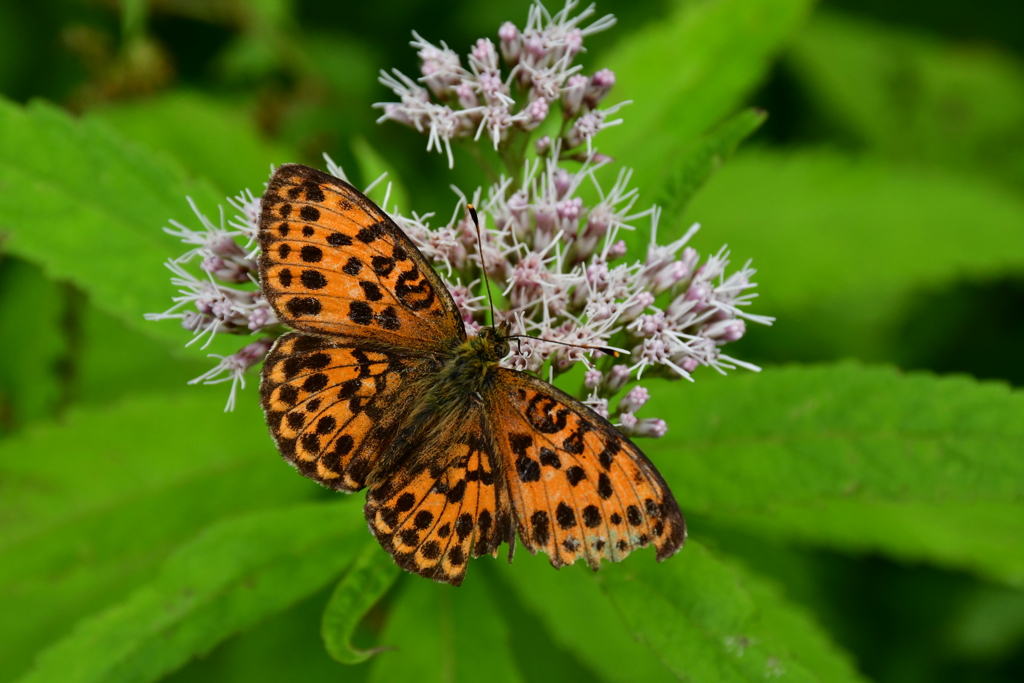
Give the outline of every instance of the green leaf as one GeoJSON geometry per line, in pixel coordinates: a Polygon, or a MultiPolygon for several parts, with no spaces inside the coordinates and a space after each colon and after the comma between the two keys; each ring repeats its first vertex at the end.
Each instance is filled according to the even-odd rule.
{"type": "Polygon", "coordinates": [[[1019,123],[1024,117],[1024,64],[991,49],[947,43],[937,39],[840,15],[824,13],[818,14],[794,40],[785,62],[822,120],[856,142],[893,159],[944,165],[952,169],[979,172],[1024,188],[1024,134],[1019,123]]]}
{"type": "Polygon", "coordinates": [[[387,203],[392,208],[396,207],[407,212],[411,210],[408,194],[396,173],[394,167],[363,138],[355,138],[352,143],[352,151],[358,162],[361,175],[365,184],[375,182],[382,174],[387,173],[387,177],[375,186],[368,196],[385,210],[391,210],[384,206],[384,200],[389,182],[391,188],[387,203]]]}
{"type": "Polygon", "coordinates": [[[780,503],[813,503],[829,499],[921,502],[1024,501],[1024,460],[1017,456],[1024,441],[1024,394],[997,383],[981,383],[965,377],[938,378],[924,373],[902,374],[894,370],[848,363],[833,366],[772,368],[758,375],[735,373],[726,380],[659,384],[650,401],[651,413],[665,416],[672,428],[664,438],[644,443],[648,452],[659,457],[658,466],[675,477],[678,497],[699,509],[761,509],[780,503]]]}
{"type": "Polygon", "coordinates": [[[65,322],[68,310],[67,289],[44,277],[38,268],[20,259],[0,257],[0,338],[9,341],[5,346],[5,360],[0,365],[0,433],[8,432],[27,422],[51,415],[66,396],[68,387],[66,362],[70,351],[65,322]]]}
{"type": "MultiPolygon", "coordinates": [[[[734,152],[741,142],[758,129],[767,118],[767,113],[757,109],[746,109],[702,136],[681,155],[681,160],[673,163],[661,186],[661,195],[654,199],[668,216],[681,215],[694,195],[734,152]]],[[[628,233],[636,239],[647,239],[644,235],[634,233],[628,233]]]]}
{"type": "Polygon", "coordinates": [[[786,603],[769,584],[691,541],[676,557],[658,564],[650,551],[638,552],[619,565],[606,565],[596,574],[580,566],[555,572],[542,557],[520,556],[505,576],[522,602],[544,623],[556,639],[585,662],[606,681],[667,680],[719,681],[752,681],[785,674],[795,680],[847,681],[860,680],[848,661],[800,609],[786,603]]]}
{"type": "Polygon", "coordinates": [[[346,664],[355,664],[365,661],[381,650],[377,648],[366,650],[354,648],[352,641],[356,628],[365,615],[384,595],[402,572],[388,553],[383,550],[375,540],[370,539],[336,587],[323,613],[321,628],[321,636],[330,655],[339,662],[346,664]]]}
{"type": "MultiPolygon", "coordinates": [[[[554,640],[587,665],[602,680],[614,683],[640,681],[677,681],[677,677],[642,644],[635,639],[615,607],[607,598],[588,570],[576,567],[555,571],[543,555],[531,556],[521,548],[511,566],[496,567],[494,573],[500,577],[522,606],[545,626],[554,640]]],[[[638,553],[630,562],[655,562],[647,553],[638,553]]]]}
{"type": "Polygon", "coordinates": [[[955,649],[973,658],[1010,657],[1024,642],[1024,592],[1000,586],[981,586],[976,589],[958,610],[957,618],[953,621],[949,640],[955,649]]]}
{"type": "Polygon", "coordinates": [[[71,409],[58,424],[37,424],[0,444],[0,604],[0,643],[0,680],[10,680],[26,668],[35,650],[65,634],[75,621],[124,596],[150,576],[153,570],[176,546],[213,521],[231,515],[307,499],[316,488],[293,473],[275,452],[254,399],[240,402],[236,413],[223,414],[223,393],[220,388],[186,388],[179,397],[134,397],[110,408],[71,409]]]}
{"type": "Polygon", "coordinates": [[[154,579],[119,604],[81,623],[71,635],[44,652],[23,682],[38,681],[84,682],[153,681],[185,664],[192,657],[206,653],[221,640],[252,625],[319,590],[350,562],[366,532],[358,505],[316,503],[251,514],[214,525],[180,549],[161,566],[154,579]]]}
{"type": "Polygon", "coordinates": [[[970,572],[991,580],[1024,589],[1024,550],[1018,540],[1024,536],[1024,519],[1021,502],[990,502],[986,501],[929,503],[864,500],[827,500],[813,505],[779,503],[764,511],[728,511],[715,515],[715,519],[762,534],[776,542],[794,542],[858,554],[884,554],[906,562],[924,562],[970,572]]]}
{"type": "Polygon", "coordinates": [[[240,108],[197,93],[174,91],[157,97],[114,104],[90,111],[88,118],[105,122],[125,137],[149,149],[156,155],[168,155],[197,178],[207,178],[216,185],[222,195],[233,196],[247,188],[257,196],[262,194],[264,183],[269,179],[270,166],[301,160],[295,152],[265,138],[255,128],[253,115],[240,108]]]}
{"type": "Polygon", "coordinates": [[[755,258],[762,300],[791,308],[812,304],[825,297],[853,292],[864,298],[945,282],[957,276],[992,276],[1024,267],[1024,240],[1020,239],[1024,218],[1024,199],[982,181],[941,173],[901,168],[868,159],[857,160],[822,151],[782,154],[761,151],[739,155],[717,173],[693,202],[682,225],[696,218],[708,227],[699,239],[706,247],[727,242],[734,253],[755,258]]]}
{"type": "Polygon", "coordinates": [[[751,310],[779,318],[775,329],[751,331],[763,358],[813,360],[856,355],[863,359],[889,359],[890,326],[898,321],[909,294],[919,289],[938,286],[963,277],[983,279],[1020,271],[1024,264],[1024,198],[991,183],[942,172],[898,167],[873,159],[853,159],[817,149],[783,154],[770,152],[740,153],[721,169],[697,195],[674,229],[666,225],[667,234],[676,234],[695,220],[704,226],[692,242],[701,252],[715,252],[723,242],[729,245],[737,263],[752,257],[760,296],[751,310]]]}
{"type": "Polygon", "coordinates": [[[194,660],[181,669],[162,680],[168,683],[281,683],[285,681],[300,681],[304,683],[334,682],[359,683],[366,680],[370,665],[346,666],[338,663],[327,654],[319,633],[320,615],[330,594],[329,586],[293,606],[267,618],[252,628],[225,641],[206,656],[194,660]]]}
{"type": "Polygon", "coordinates": [[[417,576],[405,576],[380,642],[395,646],[395,650],[380,653],[374,660],[370,681],[416,681],[424,683],[463,681],[479,681],[483,675],[489,681],[524,681],[510,647],[510,634],[496,609],[485,579],[474,571],[460,587],[432,583],[417,576]]]}
{"type": "Polygon", "coordinates": [[[1007,551],[1021,532],[1019,508],[1024,498],[1024,394],[1000,384],[980,383],[964,377],[940,378],[924,374],[901,374],[892,369],[864,367],[853,363],[834,366],[770,368],[760,375],[736,374],[722,380],[697,376],[697,383],[651,386],[652,400],[644,410],[667,420],[671,428],[665,437],[642,445],[669,482],[682,508],[720,520],[769,527],[776,533],[846,548],[884,549],[895,554],[973,569],[987,566],[989,574],[1007,580],[1022,568],[1022,553],[1007,551]]]}
{"type": "Polygon", "coordinates": [[[667,563],[655,564],[650,557],[641,557],[604,569],[593,577],[617,609],[633,636],[651,649],[661,662],[680,680],[709,681],[758,681],[784,676],[789,681],[862,681],[850,662],[801,609],[786,603],[768,582],[709,552],[697,543],[690,542],[681,553],[667,563]]]}
{"type": "Polygon", "coordinates": [[[191,196],[201,208],[213,214],[224,198],[207,183],[187,181],[179,168],[123,142],[105,126],[93,121],[76,121],[55,107],[37,102],[23,108],[0,99],[0,207],[0,233],[4,234],[4,250],[41,266],[49,278],[70,281],[87,294],[94,305],[148,335],[180,346],[191,335],[177,325],[145,322],[142,314],[167,309],[174,290],[162,263],[183,253],[180,242],[160,230],[170,218],[195,224],[185,196],[191,196]]]}
{"type": "Polygon", "coordinates": [[[620,111],[624,124],[602,131],[596,140],[599,148],[634,169],[634,184],[647,194],[659,186],[663,174],[673,166],[676,156],[722,118],[732,113],[765,75],[773,57],[804,20],[812,4],[811,0],[724,0],[720,2],[679,3],[671,16],[624,38],[606,63],[616,73],[616,86],[611,92],[616,101],[634,100],[620,111]]]}
{"type": "MultiPolygon", "coordinates": [[[[73,399],[76,404],[105,405],[130,395],[195,392],[212,401],[218,396],[227,402],[229,385],[187,387],[187,382],[205,373],[217,363],[216,359],[177,358],[178,349],[173,349],[82,300],[80,293],[75,311],[75,352],[73,356],[73,399]]],[[[250,370],[247,389],[239,389],[240,401],[256,402],[254,383],[258,385],[258,373],[250,370]]]]}

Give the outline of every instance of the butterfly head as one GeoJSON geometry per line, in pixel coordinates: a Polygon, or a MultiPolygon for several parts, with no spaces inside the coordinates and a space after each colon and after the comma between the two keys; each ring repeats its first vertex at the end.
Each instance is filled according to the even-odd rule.
{"type": "Polygon", "coordinates": [[[482,327],[476,337],[481,340],[483,354],[487,356],[488,360],[498,361],[508,355],[510,349],[509,342],[511,327],[509,321],[503,321],[496,326],[482,327]]]}

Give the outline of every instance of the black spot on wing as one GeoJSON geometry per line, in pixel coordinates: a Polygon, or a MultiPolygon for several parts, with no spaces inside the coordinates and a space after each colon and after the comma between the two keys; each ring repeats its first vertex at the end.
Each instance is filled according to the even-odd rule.
{"type": "Polygon", "coordinates": [[[560,502],[556,509],[556,519],[561,529],[565,530],[575,526],[576,522],[575,513],[573,509],[564,502],[560,502]]]}
{"type": "Polygon", "coordinates": [[[301,272],[300,279],[302,283],[307,289],[318,290],[327,286],[328,282],[325,276],[321,272],[314,270],[308,269],[301,272]]]}
{"type": "Polygon", "coordinates": [[[314,316],[318,315],[322,308],[321,302],[315,298],[309,297],[296,297],[287,301],[285,307],[292,317],[314,316]]]}
{"type": "Polygon", "coordinates": [[[358,257],[350,257],[342,268],[342,271],[349,275],[354,276],[358,275],[364,265],[358,257]]]}
{"type": "Polygon", "coordinates": [[[300,251],[300,258],[307,263],[316,263],[321,261],[323,257],[323,251],[318,247],[311,245],[304,245],[300,251]]]}
{"type": "Polygon", "coordinates": [[[516,461],[516,467],[517,473],[521,482],[526,483],[539,481],[540,477],[540,466],[538,462],[529,457],[521,456],[516,461]]]}
{"type": "Polygon", "coordinates": [[[547,512],[541,510],[533,513],[530,519],[533,539],[540,546],[546,545],[549,539],[549,520],[547,512]]]}
{"type": "Polygon", "coordinates": [[[352,238],[345,234],[344,233],[334,232],[327,237],[327,243],[331,246],[336,247],[349,246],[353,244],[352,238]]]}

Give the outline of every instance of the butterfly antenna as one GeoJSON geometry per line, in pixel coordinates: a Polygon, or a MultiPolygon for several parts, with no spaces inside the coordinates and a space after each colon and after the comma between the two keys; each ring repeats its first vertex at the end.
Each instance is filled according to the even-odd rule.
{"type": "Polygon", "coordinates": [[[523,338],[532,339],[548,343],[591,350],[596,350],[619,359],[625,351],[609,347],[575,344],[563,342],[527,335],[520,334],[518,335],[513,335],[509,338],[523,338]]]}
{"type": "Polygon", "coordinates": [[[476,210],[473,204],[467,202],[467,207],[475,226],[478,238],[478,248],[483,278],[487,291],[492,323],[492,329],[496,329],[496,320],[488,277],[482,250],[482,237],[481,230],[476,210]]]}

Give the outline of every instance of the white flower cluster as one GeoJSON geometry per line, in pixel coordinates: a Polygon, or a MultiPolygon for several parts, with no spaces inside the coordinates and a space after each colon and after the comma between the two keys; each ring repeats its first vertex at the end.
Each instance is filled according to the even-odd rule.
{"type": "Polygon", "coordinates": [[[464,214],[461,201],[450,224],[431,229],[425,216],[392,216],[446,279],[471,334],[485,324],[488,305],[480,284],[483,271],[501,291],[503,301],[494,303],[497,319],[511,321],[514,334],[530,335],[513,343],[511,355],[502,362],[509,368],[550,376],[562,373],[580,361],[588,365],[586,402],[603,415],[617,420],[622,431],[637,436],[661,436],[667,427],[661,419],[638,420],[634,414],[647,401],[647,391],[635,386],[611,411],[608,403],[630,383],[646,374],[689,379],[696,368],[705,365],[722,372],[740,366],[754,370],[759,368],[722,353],[721,347],[744,336],[747,321],[770,325],[773,319],[744,312],[754,297],[750,263],[727,277],[728,253],[724,248],[704,261],[687,243],[699,226],[668,245],[657,245],[658,208],[633,212],[638,190],[628,189],[629,171],[622,171],[608,192],[602,189],[595,175],[607,162],[585,165],[571,173],[550,157],[530,164],[517,191],[510,192],[511,179],[502,178],[488,189],[485,200],[478,189],[473,199],[483,221],[481,249],[472,223],[464,214]],[[651,237],[643,259],[630,262],[624,233],[637,230],[640,220],[647,220],[651,237]],[[584,183],[592,183],[600,200],[590,207],[577,194],[584,183]],[[618,359],[587,348],[602,347],[625,352],[618,359]],[[595,365],[587,358],[588,351],[599,357],[595,365]]]}
{"type": "MultiPolygon", "coordinates": [[[[514,338],[504,365],[550,379],[582,361],[586,367],[582,400],[632,436],[660,437],[668,430],[664,420],[636,415],[649,399],[648,389],[636,384],[644,377],[688,378],[701,365],[723,372],[736,367],[759,369],[722,353],[722,347],[746,334],[746,321],[770,325],[773,319],[744,312],[755,296],[750,263],[728,275],[729,255],[725,248],[704,260],[688,243],[699,225],[668,245],[657,244],[659,209],[634,210],[639,192],[629,187],[631,172],[622,169],[608,190],[598,182],[611,162],[590,146],[595,133],[613,123],[595,108],[615,82],[608,69],[584,77],[573,63],[585,36],[615,23],[609,16],[581,29],[578,25],[594,11],[592,7],[571,18],[574,1],[554,16],[535,4],[523,32],[508,22],[499,31],[499,50],[511,73],[502,78],[494,45],[487,38],[477,41],[463,69],[459,56],[443,44],[439,49],[414,34],[422,63],[420,85],[397,72],[382,78],[403,100],[383,105],[386,118],[410,125],[428,135],[428,149],[446,149],[452,162],[450,140],[461,137],[480,138],[484,131],[511,172],[471,197],[482,221],[480,236],[465,209],[468,200],[462,193],[449,223],[431,229],[428,215],[402,215],[396,208],[388,213],[440,272],[460,310],[470,335],[488,323],[484,277],[500,298],[493,302],[496,319],[511,322],[514,338]],[[561,134],[535,141],[532,161],[523,156],[534,130],[550,116],[560,100],[561,134]],[[631,255],[624,237],[637,232],[643,221],[650,237],[642,254],[631,255]],[[596,193],[597,200],[589,206],[584,199],[596,193]]],[[[204,229],[195,232],[176,223],[170,231],[193,249],[168,264],[180,293],[171,309],[150,319],[177,318],[199,338],[220,333],[265,334],[192,382],[233,382],[229,409],[246,370],[260,361],[283,329],[257,288],[254,244],[260,202],[247,193],[230,200],[240,214],[225,226],[223,213],[218,226],[194,209],[204,229]],[[183,267],[197,257],[206,278],[196,278],[183,267]]],[[[343,171],[328,158],[328,172],[347,181],[343,171]]]]}
{"type": "Polygon", "coordinates": [[[635,417],[649,397],[644,387],[633,386],[612,410],[609,402],[645,374],[690,379],[696,367],[759,369],[722,353],[721,347],[744,336],[747,321],[770,325],[773,319],[744,312],[754,297],[750,263],[727,277],[728,253],[725,248],[703,261],[688,243],[698,226],[667,246],[657,244],[659,209],[633,211],[639,193],[629,187],[630,171],[620,171],[611,189],[603,190],[598,181],[599,171],[611,161],[593,149],[593,138],[602,128],[622,122],[607,120],[621,105],[601,111],[596,109],[615,83],[615,75],[605,68],[588,77],[572,62],[583,48],[583,37],[615,24],[610,15],[580,29],[594,6],[573,17],[576,2],[571,0],[555,16],[535,4],[522,31],[509,21],[498,30],[499,50],[487,39],[477,40],[463,68],[461,57],[444,44],[437,48],[415,33],[413,44],[422,62],[418,83],[396,71],[380,78],[402,101],[375,105],[385,109],[380,121],[393,120],[428,134],[428,150],[446,151],[452,165],[451,140],[461,138],[480,139],[484,131],[509,170],[483,194],[479,188],[472,198],[484,222],[480,243],[461,201],[448,225],[432,229],[424,216],[392,214],[400,226],[443,272],[471,334],[485,324],[488,305],[480,283],[484,275],[499,286],[504,300],[495,304],[497,318],[511,320],[514,334],[529,336],[516,340],[504,365],[552,378],[580,362],[586,363],[586,402],[632,436],[662,436],[667,428],[663,419],[635,417]],[[561,117],[560,134],[535,141],[536,158],[530,162],[516,150],[525,149],[533,132],[556,111],[561,117]],[[648,220],[650,239],[642,259],[630,261],[624,233],[637,230],[637,221],[648,220]],[[597,346],[626,352],[616,359],[596,351],[596,365],[585,356],[597,346]],[[585,205],[581,187],[592,184],[599,198],[593,206],[585,205]],[[509,72],[505,76],[499,70],[498,50],[509,72]]]}
{"type": "Polygon", "coordinates": [[[202,213],[189,198],[189,203],[201,226],[200,230],[193,230],[175,221],[165,230],[191,248],[181,256],[164,264],[172,273],[172,284],[178,288],[178,296],[172,298],[174,305],[163,313],[146,314],[146,320],[179,319],[183,327],[193,332],[194,336],[187,346],[205,338],[205,349],[217,334],[270,334],[228,356],[214,356],[221,359],[216,367],[191,382],[211,384],[232,381],[227,410],[233,409],[237,387],[244,386],[244,372],[262,360],[283,328],[259,288],[256,259],[259,249],[253,249],[256,240],[260,201],[247,191],[227,200],[239,214],[226,223],[223,208],[217,224],[202,213]],[[198,277],[186,267],[197,260],[204,276],[198,277]]]}
{"type": "Polygon", "coordinates": [[[622,104],[605,110],[595,109],[615,83],[614,73],[605,69],[586,77],[572,60],[583,50],[584,37],[611,27],[616,21],[610,14],[581,29],[580,25],[594,13],[593,5],[576,16],[569,16],[578,3],[572,0],[556,15],[551,15],[539,3],[531,7],[525,28],[521,31],[509,21],[498,30],[498,48],[487,38],[478,39],[467,58],[468,68],[463,66],[459,55],[442,42],[439,48],[415,33],[412,44],[421,60],[421,77],[416,81],[396,70],[381,73],[380,82],[392,90],[401,101],[374,104],[384,112],[378,121],[393,120],[428,134],[427,150],[446,151],[450,168],[453,164],[451,140],[466,138],[478,141],[485,133],[495,150],[508,145],[515,135],[533,132],[547,119],[557,100],[563,117],[562,150],[572,155],[574,149],[586,144],[588,153],[592,150],[591,141],[599,130],[622,122],[608,119],[622,104]],[[508,72],[503,74],[499,64],[499,52],[508,72]]]}

